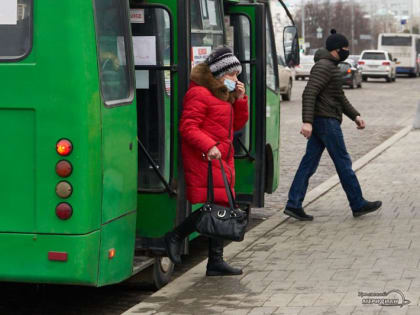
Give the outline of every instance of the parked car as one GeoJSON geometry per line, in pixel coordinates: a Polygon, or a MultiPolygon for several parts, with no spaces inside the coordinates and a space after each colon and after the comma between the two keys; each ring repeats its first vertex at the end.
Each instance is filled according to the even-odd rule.
{"type": "Polygon", "coordinates": [[[363,81],[367,81],[368,78],[385,78],[387,82],[391,82],[396,80],[396,63],[397,59],[393,59],[391,54],[389,52],[381,50],[366,50],[362,52],[360,60],[358,62],[360,68],[362,72],[362,77],[363,81]]]}
{"type": "Polygon", "coordinates": [[[357,62],[355,65],[355,61],[351,59],[348,59],[343,62],[340,62],[338,66],[342,75],[343,81],[343,85],[348,86],[353,89],[356,87],[361,88],[362,88],[362,75],[361,71],[358,66],[357,68],[357,62]]]}
{"type": "Polygon", "coordinates": [[[292,71],[286,64],[282,56],[278,56],[278,67],[280,83],[280,91],[283,101],[287,101],[291,100],[292,89],[293,85],[293,75],[292,71]]]}
{"type": "Polygon", "coordinates": [[[315,63],[314,60],[314,56],[312,55],[308,55],[304,56],[301,56],[300,61],[300,65],[296,66],[295,69],[295,79],[297,80],[301,78],[302,78],[304,81],[306,77],[309,77],[311,69],[315,63]]]}

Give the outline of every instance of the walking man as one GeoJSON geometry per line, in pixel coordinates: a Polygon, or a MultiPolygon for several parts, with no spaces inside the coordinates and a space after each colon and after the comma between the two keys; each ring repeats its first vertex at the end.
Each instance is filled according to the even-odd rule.
{"type": "Polygon", "coordinates": [[[361,188],[355,173],[352,169],[352,162],[345,145],[341,127],[343,113],[356,123],[358,129],[365,129],[365,123],[360,114],[348,101],[342,89],[342,79],[338,67],[338,63],[345,60],[349,55],[349,43],[346,37],[332,30],[326,42],[326,49],[322,48],[315,53],[315,64],[312,68],[308,83],[303,93],[303,106],[302,111],[303,125],[300,133],[308,139],[306,151],[297,171],[289,192],[288,201],[284,213],[299,220],[306,221],[313,221],[313,216],[306,214],[301,206],[307,191],[309,178],[315,173],[324,149],[326,148],[335,165],[342,186],[347,196],[354,218],[375,211],[381,207],[382,201],[369,202],[363,198],[361,188]]]}

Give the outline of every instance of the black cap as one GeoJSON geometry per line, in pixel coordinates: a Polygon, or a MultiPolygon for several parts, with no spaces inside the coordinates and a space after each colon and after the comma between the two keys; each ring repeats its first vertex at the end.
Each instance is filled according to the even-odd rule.
{"type": "Polygon", "coordinates": [[[349,45],[349,43],[347,39],[344,35],[340,34],[337,33],[335,29],[333,29],[331,30],[331,34],[327,39],[326,44],[326,48],[328,51],[332,51],[336,49],[340,49],[344,47],[348,47],[349,45]]]}

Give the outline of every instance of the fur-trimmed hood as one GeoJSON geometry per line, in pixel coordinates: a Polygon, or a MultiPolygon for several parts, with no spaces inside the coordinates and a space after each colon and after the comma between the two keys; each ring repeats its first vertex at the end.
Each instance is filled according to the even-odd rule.
{"type": "Polygon", "coordinates": [[[226,86],[214,77],[210,70],[209,66],[205,63],[201,63],[193,67],[191,72],[190,79],[197,84],[206,88],[217,98],[223,101],[230,102],[232,104],[236,101],[235,92],[229,92],[226,86]]]}

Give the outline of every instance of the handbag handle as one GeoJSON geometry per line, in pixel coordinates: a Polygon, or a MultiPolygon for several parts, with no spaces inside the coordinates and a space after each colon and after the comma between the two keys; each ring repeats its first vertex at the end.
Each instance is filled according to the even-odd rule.
{"type": "MultiPolygon", "coordinates": [[[[207,202],[210,203],[214,203],[214,186],[213,181],[212,164],[210,160],[208,163],[208,168],[207,189],[207,202]]],[[[225,188],[226,193],[230,207],[233,209],[235,208],[234,204],[233,194],[232,192],[229,184],[227,178],[222,161],[219,159],[220,164],[221,168],[222,176],[225,188]]]]}
{"type": "Polygon", "coordinates": [[[214,187],[213,183],[212,166],[211,161],[209,161],[208,164],[208,168],[207,187],[207,203],[214,203],[214,187]]]}
{"type": "Polygon", "coordinates": [[[226,193],[228,198],[229,204],[231,209],[235,209],[233,195],[229,184],[227,178],[222,161],[223,160],[219,159],[223,179],[226,193]]]}

